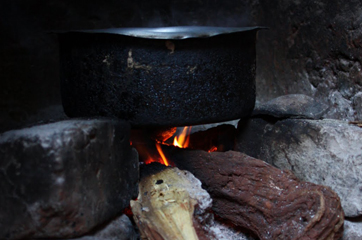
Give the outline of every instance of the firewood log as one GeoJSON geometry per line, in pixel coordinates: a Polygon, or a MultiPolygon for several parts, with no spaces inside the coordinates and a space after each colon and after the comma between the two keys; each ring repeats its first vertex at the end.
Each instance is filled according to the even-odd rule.
{"type": "Polygon", "coordinates": [[[201,213],[207,208],[211,207],[211,199],[208,193],[201,188],[201,182],[194,177],[193,175],[186,171],[182,171],[177,168],[167,168],[157,173],[142,177],[139,186],[139,195],[137,201],[131,201],[131,206],[135,221],[139,228],[142,239],[155,240],[199,240],[194,224],[194,215],[195,205],[201,213]]]}
{"type": "Polygon", "coordinates": [[[237,225],[252,230],[261,240],[284,239],[299,239],[338,240],[342,235],[343,229],[344,215],[338,195],[328,187],[299,181],[291,172],[280,170],[262,161],[238,152],[229,151],[224,153],[220,152],[209,153],[201,151],[163,147],[166,157],[174,162],[178,168],[190,171],[203,183],[203,187],[208,191],[213,199],[213,211],[222,218],[227,219],[237,225]]]}

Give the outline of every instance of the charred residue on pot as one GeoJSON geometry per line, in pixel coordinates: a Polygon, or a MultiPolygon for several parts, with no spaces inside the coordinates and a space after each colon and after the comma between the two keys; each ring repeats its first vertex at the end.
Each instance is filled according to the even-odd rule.
{"type": "Polygon", "coordinates": [[[246,31],[218,34],[211,33],[210,37],[193,37],[181,39],[172,39],[172,45],[164,43],[170,39],[153,39],[100,32],[95,33],[83,32],[72,32],[60,34],[60,52],[62,61],[62,96],[63,104],[66,114],[71,117],[110,116],[128,120],[134,126],[180,126],[223,121],[245,117],[251,114],[255,100],[255,49],[256,31],[260,28],[246,28],[246,31]],[[107,62],[103,61],[107,55],[107,62]]]}

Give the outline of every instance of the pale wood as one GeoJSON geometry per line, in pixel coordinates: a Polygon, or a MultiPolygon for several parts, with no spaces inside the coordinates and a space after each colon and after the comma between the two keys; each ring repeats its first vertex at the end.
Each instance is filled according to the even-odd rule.
{"type": "Polygon", "coordinates": [[[137,201],[131,201],[131,206],[135,221],[140,230],[142,239],[155,240],[199,240],[193,225],[193,217],[195,205],[198,201],[190,195],[189,190],[195,187],[188,177],[186,171],[179,170],[178,168],[168,168],[156,174],[144,177],[139,184],[139,195],[137,201]]]}

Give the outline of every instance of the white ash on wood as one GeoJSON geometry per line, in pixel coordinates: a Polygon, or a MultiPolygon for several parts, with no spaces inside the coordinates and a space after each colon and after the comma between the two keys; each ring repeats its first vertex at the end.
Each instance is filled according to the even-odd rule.
{"type": "Polygon", "coordinates": [[[220,152],[208,153],[207,152],[172,148],[164,148],[165,155],[170,159],[181,169],[191,171],[202,183],[213,199],[213,211],[222,218],[232,221],[235,225],[244,227],[254,232],[261,240],[276,239],[338,239],[342,236],[344,216],[339,197],[328,187],[300,181],[290,172],[280,170],[262,161],[238,152],[229,151],[224,153],[220,152]]]}
{"type": "Polygon", "coordinates": [[[131,206],[135,221],[141,233],[141,238],[151,240],[247,240],[247,237],[242,233],[238,233],[232,230],[226,229],[224,225],[215,221],[211,212],[212,201],[209,194],[205,190],[201,188],[201,182],[193,176],[190,172],[181,170],[177,168],[167,167],[161,165],[157,163],[153,163],[149,165],[143,165],[141,169],[141,180],[139,186],[139,195],[137,200],[131,202],[131,206]],[[144,174],[145,170],[148,173],[144,174]]]}
{"type": "Polygon", "coordinates": [[[193,216],[194,208],[197,203],[197,199],[190,196],[189,189],[192,189],[192,184],[189,178],[186,177],[187,173],[176,168],[168,168],[158,173],[142,178],[139,187],[139,195],[136,201],[131,200],[131,206],[135,221],[139,228],[143,239],[176,239],[185,239],[194,240],[198,239],[195,228],[193,226],[193,216]]]}

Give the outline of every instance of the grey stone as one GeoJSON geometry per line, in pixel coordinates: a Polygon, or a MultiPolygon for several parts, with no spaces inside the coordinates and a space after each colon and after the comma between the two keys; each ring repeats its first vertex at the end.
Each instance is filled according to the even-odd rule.
{"type": "Polygon", "coordinates": [[[257,61],[257,77],[256,81],[257,91],[257,97],[261,102],[265,102],[278,96],[295,93],[299,93],[314,97],[318,101],[326,104],[330,107],[324,118],[331,118],[343,120],[355,120],[355,114],[358,109],[352,105],[351,99],[362,90],[362,76],[361,72],[362,52],[362,17],[362,2],[354,0],[348,2],[340,0],[332,0],[327,2],[322,0],[310,1],[302,1],[298,0],[282,1],[255,0],[250,4],[256,24],[269,26],[270,30],[262,31],[258,34],[257,61]]]}
{"type": "Polygon", "coordinates": [[[361,240],[362,238],[362,221],[353,221],[345,220],[344,223],[344,231],[343,235],[342,240],[361,240]]]}
{"type": "Polygon", "coordinates": [[[130,220],[126,215],[121,215],[106,225],[96,231],[95,233],[88,235],[75,239],[76,240],[135,240],[139,239],[139,234],[135,233],[135,229],[130,220]]]}
{"type": "MultiPolygon", "coordinates": [[[[223,122],[208,124],[204,124],[192,126],[191,131],[190,129],[190,134],[197,133],[195,132],[205,131],[211,128],[218,127],[216,126],[223,125],[231,125],[235,127],[236,128],[238,124],[239,120],[240,119],[236,120],[235,120],[223,122]]],[[[177,130],[176,134],[180,134],[182,132],[183,128],[184,127],[178,127],[177,130]]]]}
{"type": "Polygon", "coordinates": [[[300,180],[328,186],[338,194],[341,199],[342,206],[347,217],[354,217],[362,215],[362,146],[361,142],[362,136],[362,129],[339,120],[314,120],[292,119],[283,120],[275,122],[271,122],[264,119],[253,119],[246,123],[240,122],[238,140],[236,146],[236,150],[243,152],[249,155],[263,160],[279,168],[291,170],[300,180]]]}
{"type": "Polygon", "coordinates": [[[129,140],[130,127],[128,123],[106,119],[95,119],[93,120],[69,120],[22,129],[9,131],[0,135],[0,238],[63,238],[76,237],[89,231],[95,226],[113,218],[121,213],[123,209],[129,205],[129,200],[137,196],[138,182],[138,153],[130,147],[129,140]]]}
{"type": "Polygon", "coordinates": [[[267,115],[272,116],[276,118],[288,118],[290,117],[297,118],[320,119],[323,115],[328,109],[327,105],[316,101],[311,97],[301,94],[291,94],[278,97],[267,102],[256,106],[252,115],[254,116],[263,115],[267,115]]]}
{"type": "Polygon", "coordinates": [[[357,93],[353,99],[353,106],[356,110],[356,115],[355,119],[361,121],[362,121],[362,92],[358,92],[360,93],[357,93]]]}

